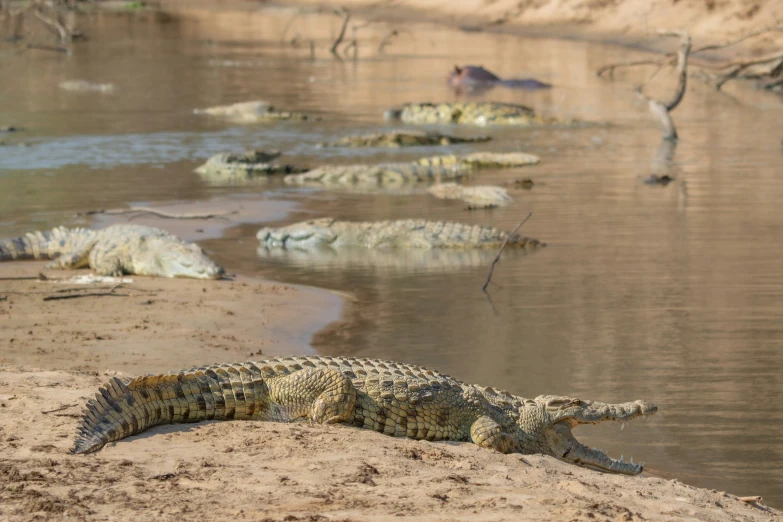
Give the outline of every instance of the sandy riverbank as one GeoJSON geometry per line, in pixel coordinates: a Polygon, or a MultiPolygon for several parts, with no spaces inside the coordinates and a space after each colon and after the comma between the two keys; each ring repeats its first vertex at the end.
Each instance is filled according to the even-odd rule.
{"type": "Polygon", "coordinates": [[[67,455],[82,404],[109,375],[93,372],[0,368],[0,518],[7,520],[41,520],[56,517],[78,520],[114,520],[131,517],[136,520],[350,520],[509,520],[661,520],[760,521],[782,516],[779,512],[747,504],[726,493],[694,488],[675,481],[646,477],[629,477],[601,474],[541,456],[502,455],[467,444],[433,443],[390,438],[377,433],[338,426],[313,426],[239,421],[156,428],[87,456],[67,455]]]}

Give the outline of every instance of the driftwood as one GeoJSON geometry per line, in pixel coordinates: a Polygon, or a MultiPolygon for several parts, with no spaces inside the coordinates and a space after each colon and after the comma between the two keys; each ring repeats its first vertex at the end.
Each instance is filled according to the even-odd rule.
{"type": "Polygon", "coordinates": [[[68,404],[52,410],[42,411],[39,413],[46,414],[47,414],[59,412],[76,406],[76,404],[68,404]]]}
{"type": "Polygon", "coordinates": [[[339,59],[338,49],[339,45],[343,42],[345,35],[346,30],[351,17],[350,13],[346,10],[341,7],[335,10],[336,14],[339,14],[343,16],[343,22],[341,28],[337,37],[331,46],[330,51],[333,55],[339,59]]]}
{"type": "Polygon", "coordinates": [[[28,13],[38,20],[40,24],[57,37],[60,44],[59,48],[36,44],[22,48],[22,52],[28,49],[35,49],[54,50],[68,52],[72,41],[81,35],[80,31],[75,30],[67,20],[66,16],[73,9],[70,0],[31,0],[15,10],[10,9],[9,2],[0,2],[0,20],[11,19],[14,25],[11,40],[23,40],[25,32],[24,23],[28,13]]]}
{"type": "MultiPolygon", "coordinates": [[[[749,58],[743,58],[721,62],[700,61],[693,65],[710,72],[706,73],[718,90],[727,82],[734,78],[745,77],[768,77],[775,78],[783,65],[783,52],[776,52],[764,56],[749,58]],[[746,74],[746,71],[755,66],[766,66],[765,70],[746,74]]],[[[653,65],[661,68],[676,64],[678,60],[678,53],[667,53],[664,57],[608,64],[597,69],[596,73],[598,77],[607,76],[612,79],[615,70],[621,68],[653,65]]],[[[772,32],[783,32],[783,26],[776,26],[751,32],[723,44],[715,44],[698,47],[689,52],[691,56],[710,51],[720,50],[728,48],[755,37],[772,32]]],[[[783,80],[768,82],[773,85],[782,84],[783,80]]],[[[763,87],[769,88],[768,83],[762,83],[763,87]]]]}
{"type": "Polygon", "coordinates": [[[746,503],[755,503],[763,501],[761,496],[745,496],[743,497],[738,497],[739,500],[746,503]]]}
{"type": "Polygon", "coordinates": [[[412,39],[414,38],[412,33],[406,29],[394,29],[382,38],[378,46],[377,51],[378,54],[384,54],[385,48],[390,44],[392,39],[398,36],[403,33],[409,35],[412,39]]]}
{"type": "Polygon", "coordinates": [[[203,214],[189,213],[181,214],[171,213],[148,207],[130,207],[126,209],[104,210],[105,209],[92,210],[82,213],[76,215],[89,215],[102,214],[111,215],[134,214],[141,214],[145,213],[150,214],[167,219],[202,219],[223,218],[229,215],[236,214],[236,211],[221,213],[207,213],[203,214]]]}
{"type": "Polygon", "coordinates": [[[677,54],[677,64],[678,82],[677,89],[671,100],[667,102],[660,101],[647,96],[642,92],[643,86],[637,87],[635,91],[637,95],[648,103],[648,108],[658,124],[661,130],[664,140],[675,140],[678,138],[675,126],[670,114],[679,104],[683,100],[687,85],[687,64],[688,58],[691,48],[691,38],[686,32],[680,31],[666,31],[658,33],[662,36],[672,36],[681,38],[681,44],[677,54]]]}
{"type": "Polygon", "coordinates": [[[491,281],[492,276],[496,265],[499,261],[502,253],[508,242],[527,220],[533,215],[531,211],[516,227],[507,237],[501,246],[496,256],[493,260],[491,264],[489,272],[486,280],[482,288],[482,292],[487,293],[486,290],[491,281]]]}

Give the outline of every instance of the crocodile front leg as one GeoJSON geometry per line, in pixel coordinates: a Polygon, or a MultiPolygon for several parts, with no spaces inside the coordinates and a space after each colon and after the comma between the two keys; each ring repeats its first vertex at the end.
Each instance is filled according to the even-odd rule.
{"type": "Polygon", "coordinates": [[[288,375],[267,379],[271,403],[277,405],[280,418],[273,420],[289,421],[307,417],[314,423],[329,424],[349,421],[353,418],[356,399],[356,390],[351,380],[338,369],[319,368],[303,370],[288,375]]]}
{"type": "Polygon", "coordinates": [[[488,416],[485,415],[480,417],[472,424],[470,429],[471,439],[475,444],[485,448],[493,449],[504,454],[510,453],[515,448],[515,442],[512,436],[504,432],[502,428],[498,423],[488,416]]]}

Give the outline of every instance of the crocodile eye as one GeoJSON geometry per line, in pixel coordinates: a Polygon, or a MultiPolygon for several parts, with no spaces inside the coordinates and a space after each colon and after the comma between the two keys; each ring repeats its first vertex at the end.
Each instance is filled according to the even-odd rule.
{"type": "Polygon", "coordinates": [[[573,401],[572,399],[572,405],[577,406],[581,405],[582,403],[582,401],[578,399],[574,399],[573,401]]]}

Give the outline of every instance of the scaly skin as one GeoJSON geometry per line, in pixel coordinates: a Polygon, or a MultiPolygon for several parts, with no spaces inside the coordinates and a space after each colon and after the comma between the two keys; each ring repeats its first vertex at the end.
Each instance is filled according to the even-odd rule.
{"type": "Polygon", "coordinates": [[[439,199],[459,199],[466,202],[475,207],[490,206],[505,206],[513,200],[506,189],[501,187],[488,185],[472,186],[465,186],[454,183],[443,183],[434,185],[428,189],[428,192],[439,199]]]}
{"type": "Polygon", "coordinates": [[[370,165],[365,164],[324,166],[313,169],[301,174],[288,175],[283,179],[287,184],[314,184],[335,185],[358,184],[389,185],[460,178],[475,170],[486,168],[513,168],[538,164],[539,157],[524,153],[497,153],[480,152],[464,155],[442,155],[422,158],[416,161],[370,165]]]}
{"type": "Polygon", "coordinates": [[[435,132],[409,131],[400,130],[388,132],[348,136],[335,141],[320,143],[318,147],[392,147],[425,146],[448,145],[456,143],[473,143],[490,141],[491,137],[486,136],[472,137],[461,137],[446,135],[435,132]]]}
{"type": "Polygon", "coordinates": [[[491,125],[536,126],[547,124],[557,123],[557,121],[537,115],[531,108],[519,105],[490,102],[453,102],[436,104],[432,103],[411,103],[386,111],[385,116],[386,120],[395,120],[411,124],[463,124],[484,126],[491,125]]]}
{"type": "Polygon", "coordinates": [[[208,179],[230,180],[235,178],[244,179],[259,176],[282,174],[288,174],[305,172],[309,169],[289,165],[269,163],[281,155],[280,151],[268,151],[250,150],[241,154],[229,153],[223,153],[213,156],[204,164],[195,169],[197,173],[208,179]]]}
{"type": "Polygon", "coordinates": [[[320,118],[308,114],[288,111],[278,111],[275,107],[264,101],[253,101],[249,102],[242,102],[224,106],[219,106],[202,109],[195,109],[194,113],[228,118],[234,121],[249,123],[271,121],[318,121],[320,118]]]}
{"type": "Polygon", "coordinates": [[[82,228],[70,229],[59,227],[47,232],[34,232],[18,238],[0,240],[0,261],[23,259],[54,259],[47,267],[54,268],[72,269],[89,266],[99,275],[112,276],[131,274],[167,277],[187,277],[203,279],[219,279],[224,273],[223,269],[207,257],[198,245],[184,241],[161,229],[139,225],[119,224],[99,230],[90,230],[82,228]]]}
{"type": "Polygon", "coordinates": [[[263,228],[256,234],[262,245],[273,248],[299,249],[303,250],[327,248],[356,247],[387,249],[398,248],[453,249],[497,248],[508,239],[507,248],[533,248],[544,245],[537,240],[514,234],[510,239],[508,233],[493,227],[448,222],[406,219],[400,220],[365,222],[340,221],[332,218],[321,218],[276,228],[263,228]]]}
{"type": "Polygon", "coordinates": [[[604,471],[633,475],[643,472],[643,465],[613,460],[600,451],[587,448],[574,438],[570,430],[577,425],[613,421],[624,422],[656,413],[657,406],[640,401],[612,404],[555,396],[540,396],[533,399],[524,399],[505,392],[463,383],[446,375],[419,366],[369,359],[297,356],[242,363],[208,366],[162,375],[110,380],[87,405],[72,453],[98,452],[105,444],[142,432],[150,427],[163,424],[235,419],[284,422],[307,421],[323,424],[339,423],[372,430],[392,436],[424,440],[470,441],[482,447],[505,453],[541,453],[572,463],[604,471]]]}

